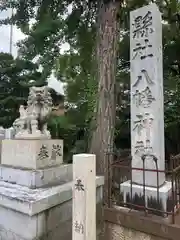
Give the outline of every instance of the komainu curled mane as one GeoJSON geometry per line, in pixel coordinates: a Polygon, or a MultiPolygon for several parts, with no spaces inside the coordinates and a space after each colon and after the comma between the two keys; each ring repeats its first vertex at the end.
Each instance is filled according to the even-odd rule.
{"type": "Polygon", "coordinates": [[[42,87],[31,87],[29,93],[29,95],[27,103],[27,107],[26,110],[24,106],[20,106],[20,118],[16,119],[13,125],[16,131],[16,133],[15,137],[18,138],[51,138],[50,133],[47,128],[47,122],[52,110],[52,100],[50,92],[49,94],[49,89],[46,85],[42,87]]]}
{"type": "Polygon", "coordinates": [[[46,124],[50,114],[51,114],[52,108],[52,100],[51,96],[49,92],[49,88],[46,86],[42,87],[31,87],[30,90],[27,105],[27,114],[34,119],[35,118],[38,122],[38,129],[42,132],[45,130],[47,130],[46,124]]]}

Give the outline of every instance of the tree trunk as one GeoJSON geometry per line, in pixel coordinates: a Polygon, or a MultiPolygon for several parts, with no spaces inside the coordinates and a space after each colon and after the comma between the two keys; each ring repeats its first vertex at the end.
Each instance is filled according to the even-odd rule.
{"type": "Polygon", "coordinates": [[[116,113],[115,94],[116,65],[117,61],[117,52],[119,37],[119,26],[118,13],[120,6],[120,1],[110,0],[112,1],[101,1],[99,8],[98,18],[97,41],[97,56],[98,78],[99,82],[98,89],[97,105],[96,107],[95,128],[93,132],[90,147],[90,152],[96,154],[97,164],[97,175],[106,175],[107,171],[107,166],[108,158],[113,156],[108,154],[113,151],[114,140],[115,118],[116,113]]]}

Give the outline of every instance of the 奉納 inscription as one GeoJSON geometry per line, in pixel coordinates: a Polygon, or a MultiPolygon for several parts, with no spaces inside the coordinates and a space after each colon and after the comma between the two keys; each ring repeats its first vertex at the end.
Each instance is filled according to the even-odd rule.
{"type": "Polygon", "coordinates": [[[48,150],[47,146],[43,144],[40,149],[39,153],[38,154],[38,160],[43,160],[49,157],[48,150]]]}
{"type": "Polygon", "coordinates": [[[75,232],[76,232],[80,234],[84,234],[84,227],[82,223],[81,222],[75,221],[74,228],[75,232]]]}
{"type": "Polygon", "coordinates": [[[84,191],[84,185],[82,184],[82,180],[78,179],[77,180],[75,185],[75,189],[79,191],[84,191]]]}
{"type": "Polygon", "coordinates": [[[149,34],[153,33],[152,22],[152,15],[151,11],[149,11],[143,16],[138,16],[135,18],[133,24],[132,22],[133,30],[133,39],[143,37],[148,37],[149,35],[149,34]]]}
{"type": "Polygon", "coordinates": [[[57,144],[53,144],[52,147],[52,151],[51,158],[52,160],[56,160],[57,155],[58,156],[62,156],[61,149],[61,145],[57,144]]]}

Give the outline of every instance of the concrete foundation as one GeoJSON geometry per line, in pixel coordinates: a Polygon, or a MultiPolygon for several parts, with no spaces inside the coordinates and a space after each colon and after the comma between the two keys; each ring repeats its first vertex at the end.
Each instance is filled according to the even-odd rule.
{"type": "MultiPolygon", "coordinates": [[[[168,200],[171,195],[172,195],[171,186],[171,182],[167,182],[167,180],[159,189],[152,187],[145,186],[145,206],[151,208],[149,207],[156,209],[156,208],[163,211],[167,211],[168,200]],[[159,197],[159,201],[158,203],[158,199],[159,197]]],[[[125,203],[130,201],[137,205],[142,205],[142,202],[144,202],[144,189],[142,185],[132,184],[132,185],[131,184],[130,181],[127,181],[120,184],[120,190],[123,194],[123,198],[125,203]],[[132,193],[131,191],[131,187],[132,186],[132,193]]]]}

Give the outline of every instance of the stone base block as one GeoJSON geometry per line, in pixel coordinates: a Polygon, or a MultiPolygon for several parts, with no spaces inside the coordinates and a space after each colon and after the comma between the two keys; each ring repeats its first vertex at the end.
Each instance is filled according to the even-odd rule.
{"type": "MultiPolygon", "coordinates": [[[[31,189],[14,184],[0,182],[0,239],[3,240],[56,240],[66,239],[68,240],[72,239],[72,193],[73,181],[62,185],[47,188],[37,189],[31,189]]],[[[103,177],[96,177],[97,196],[96,194],[97,207],[101,201],[102,203],[103,193],[103,187],[104,181],[103,177]]],[[[99,217],[102,219],[102,216],[99,217]]]]}
{"type": "Polygon", "coordinates": [[[169,203],[172,201],[170,201],[172,194],[171,182],[166,182],[158,189],[153,187],[149,187],[145,186],[145,197],[144,194],[144,189],[142,185],[140,185],[132,184],[132,198],[131,195],[131,186],[130,181],[127,181],[120,184],[120,190],[123,195],[123,198],[125,203],[132,203],[136,205],[143,206],[145,205],[146,207],[163,211],[172,211],[172,205],[169,203]],[[159,197],[159,202],[158,200],[159,197]]]}
{"type": "Polygon", "coordinates": [[[30,188],[36,188],[50,186],[58,184],[62,184],[67,182],[72,181],[72,164],[65,164],[55,167],[46,168],[46,169],[33,170],[19,169],[0,165],[0,181],[2,181],[29,187],[30,188]]]}
{"type": "Polygon", "coordinates": [[[63,140],[25,140],[9,139],[5,139],[1,141],[3,142],[2,143],[1,164],[19,168],[28,169],[41,169],[58,165],[63,163],[63,140]]]}

